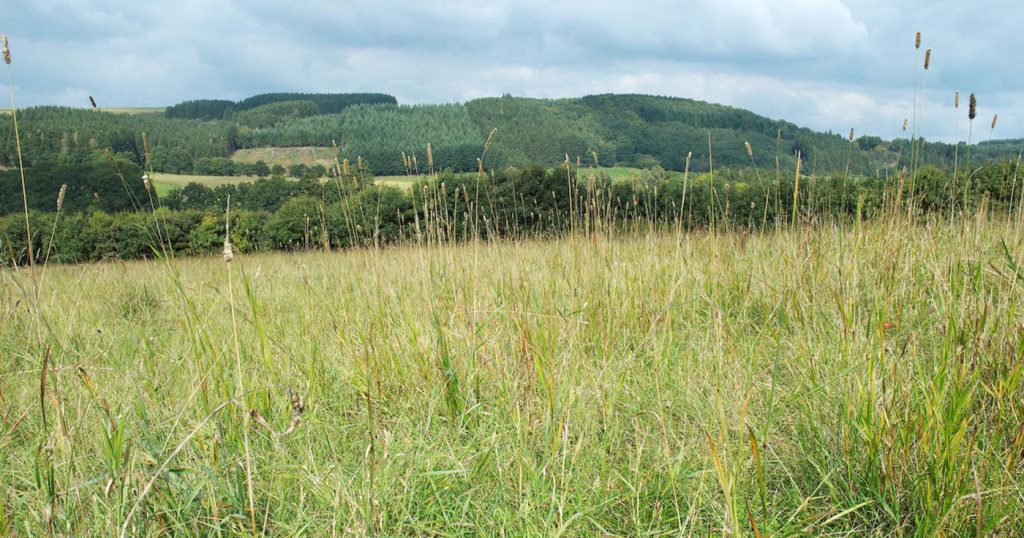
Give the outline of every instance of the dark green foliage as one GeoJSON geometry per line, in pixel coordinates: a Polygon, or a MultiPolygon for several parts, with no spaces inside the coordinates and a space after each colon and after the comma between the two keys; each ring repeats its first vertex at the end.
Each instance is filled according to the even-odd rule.
{"type": "Polygon", "coordinates": [[[451,169],[465,171],[476,169],[476,160],[481,154],[485,138],[474,125],[464,105],[442,105],[393,106],[386,105],[352,107],[343,114],[340,129],[341,157],[354,161],[360,156],[369,162],[377,174],[384,175],[406,174],[407,170],[402,158],[403,151],[411,161],[415,156],[415,166],[410,166],[411,172],[426,172],[428,167],[426,145],[431,144],[435,170],[451,169]]]}
{"type": "MultiPolygon", "coordinates": [[[[227,157],[236,148],[237,126],[221,121],[203,122],[193,120],[169,119],[155,115],[118,114],[60,107],[37,107],[19,111],[19,125],[25,165],[30,166],[42,160],[61,160],[78,161],[91,158],[95,151],[109,151],[141,164],[144,156],[142,134],[146,132],[155,170],[163,170],[163,159],[168,159],[168,167],[179,169],[191,166],[196,159],[207,157],[227,157]]],[[[0,115],[0,166],[14,166],[17,160],[12,121],[10,115],[0,115]]]]}
{"type": "Polygon", "coordinates": [[[165,114],[166,118],[181,119],[212,120],[221,119],[230,111],[234,109],[235,105],[234,101],[211,99],[200,99],[187,101],[165,108],[165,114]]]}
{"type": "MultiPolygon", "coordinates": [[[[101,157],[82,163],[60,163],[47,160],[26,170],[26,192],[29,209],[43,211],[55,211],[61,184],[68,184],[64,199],[64,211],[73,212],[94,209],[109,212],[119,212],[149,206],[149,199],[142,180],[142,170],[138,165],[124,160],[112,161],[101,157]]],[[[0,215],[23,212],[20,175],[16,169],[0,170],[0,215]]],[[[156,192],[151,195],[156,199],[156,192]]]]}
{"type": "Polygon", "coordinates": [[[351,106],[362,104],[397,104],[397,100],[392,96],[386,94],[372,93],[350,93],[334,94],[312,93],[267,93],[250,97],[237,103],[236,109],[240,111],[252,109],[266,104],[300,100],[314,102],[321,114],[337,114],[351,106]]]}
{"type": "Polygon", "coordinates": [[[482,99],[467,102],[466,107],[482,137],[486,137],[493,128],[497,128],[496,138],[490,150],[490,163],[496,166],[522,166],[532,162],[553,165],[564,161],[565,155],[569,154],[574,163],[576,155],[589,156],[594,150],[607,165],[618,161],[615,145],[601,135],[597,117],[577,99],[546,100],[506,97],[482,99]]]}
{"type": "Polygon", "coordinates": [[[274,127],[285,123],[291,120],[319,115],[320,111],[315,102],[307,100],[297,100],[293,101],[284,101],[271,103],[236,113],[232,119],[241,126],[258,129],[274,127]]]}

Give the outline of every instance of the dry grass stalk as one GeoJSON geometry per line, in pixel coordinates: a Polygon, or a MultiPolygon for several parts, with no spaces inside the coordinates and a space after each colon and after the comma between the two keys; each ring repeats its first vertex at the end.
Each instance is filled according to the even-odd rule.
{"type": "Polygon", "coordinates": [[[251,418],[260,426],[267,430],[271,436],[275,440],[293,433],[299,424],[302,415],[305,409],[305,405],[301,397],[295,392],[289,389],[289,398],[292,411],[291,419],[287,428],[279,432],[275,430],[269,422],[255,409],[250,411],[251,418]]]}
{"type": "Polygon", "coordinates": [[[230,240],[230,195],[228,195],[227,199],[225,215],[225,235],[222,254],[225,262],[230,263],[233,259],[233,246],[230,240]]]}
{"type": "Polygon", "coordinates": [[[497,128],[495,126],[490,132],[487,138],[483,147],[483,152],[485,155],[491,145],[497,132],[497,128]]]}

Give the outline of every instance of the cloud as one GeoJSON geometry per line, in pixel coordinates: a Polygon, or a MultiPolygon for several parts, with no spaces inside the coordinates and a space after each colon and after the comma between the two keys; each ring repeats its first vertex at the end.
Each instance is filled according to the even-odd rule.
{"type": "Polygon", "coordinates": [[[913,32],[920,30],[934,57],[927,78],[921,128],[930,139],[953,139],[952,92],[978,93],[981,115],[1000,112],[999,136],[1024,137],[1024,79],[1014,70],[1016,23],[1024,13],[1017,1],[991,0],[976,3],[870,0],[693,1],[634,0],[628,4],[577,0],[495,0],[486,3],[464,0],[436,3],[377,0],[282,2],[267,0],[183,0],[173,6],[127,1],[43,0],[18,6],[4,22],[15,54],[15,75],[20,103],[84,106],[89,94],[107,106],[156,106],[202,97],[239,98],[266,91],[380,91],[394,94],[402,103],[449,102],[506,93],[542,97],[564,97],[606,92],[630,92],[682,96],[741,107],[820,130],[899,136],[902,117],[912,117],[916,65],[918,85],[925,80],[920,66],[922,51],[913,50],[913,32]]]}

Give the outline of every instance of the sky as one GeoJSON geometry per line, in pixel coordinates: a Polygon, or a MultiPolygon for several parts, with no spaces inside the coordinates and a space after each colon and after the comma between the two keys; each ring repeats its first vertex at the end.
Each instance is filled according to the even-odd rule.
{"type": "Polygon", "coordinates": [[[511,0],[424,2],[377,0],[179,0],[173,3],[130,0],[0,0],[0,31],[10,37],[17,106],[47,105],[86,106],[93,95],[101,107],[162,106],[198,97],[235,99],[270,91],[343,92],[385,92],[404,104],[458,102],[484,96],[571,97],[600,93],[640,93],[684,97],[739,107],[822,131],[901,137],[903,118],[914,118],[915,86],[918,100],[918,131],[929,140],[967,139],[967,95],[975,92],[979,106],[973,139],[1024,138],[1024,70],[1018,65],[1020,24],[1024,17],[1024,3],[1019,0],[942,1],[860,0],[728,0],[599,2],[594,0],[511,0]],[[956,90],[962,92],[959,122],[952,106],[956,90]],[[930,69],[923,71],[924,51],[932,48],[930,69]],[[914,50],[914,32],[924,35],[921,50],[914,50]],[[1000,116],[994,132],[989,128],[994,113],[1000,116]]]}

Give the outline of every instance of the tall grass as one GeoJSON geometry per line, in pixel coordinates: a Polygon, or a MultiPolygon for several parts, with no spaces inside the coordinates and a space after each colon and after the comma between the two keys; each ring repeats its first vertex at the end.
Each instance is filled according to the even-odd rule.
{"type": "MultiPolygon", "coordinates": [[[[851,222],[816,209],[815,174],[806,175],[798,153],[789,226],[785,226],[781,167],[775,167],[775,229],[766,226],[771,189],[765,188],[762,226],[730,227],[730,206],[710,178],[706,231],[682,225],[693,213],[688,153],[675,226],[657,222],[658,189],[636,191],[631,205],[613,205],[605,188],[579,189],[581,159],[564,162],[569,215],[549,214],[555,239],[514,233],[497,240],[497,215],[488,204],[486,151],[501,139],[492,130],[481,152],[476,183],[438,184],[429,145],[426,164],[435,181],[416,186],[415,235],[387,249],[379,242],[379,207],[352,206],[344,193],[367,188],[363,160],[336,162],[335,183],[345,219],[367,225],[348,252],[240,255],[233,248],[228,206],[222,259],[174,258],[159,247],[160,222],[154,218],[157,261],[51,267],[48,281],[12,269],[0,272],[0,535],[622,535],[1014,535],[1024,532],[1024,417],[1023,243],[1017,223],[982,202],[958,219],[915,211],[917,200],[901,198],[906,174],[899,174],[875,218],[865,221],[863,195],[851,222]],[[24,304],[30,278],[37,301],[24,304]]],[[[416,156],[406,158],[408,174],[419,173],[416,156]]]]}
{"type": "Polygon", "coordinates": [[[52,352],[46,383],[50,427],[20,418],[38,405],[38,365],[23,353],[25,329],[35,322],[16,302],[25,273],[2,273],[0,348],[8,357],[0,378],[4,408],[0,440],[6,522],[17,533],[111,534],[125,524],[131,534],[202,533],[317,534],[339,533],[572,535],[669,533],[788,534],[930,534],[938,530],[1012,534],[1024,525],[1020,502],[1022,369],[1024,342],[1020,329],[1023,246],[1005,219],[982,215],[952,224],[936,215],[913,227],[886,218],[850,226],[819,224],[763,233],[655,231],[534,241],[454,243],[328,253],[235,256],[229,267],[249,274],[251,313],[240,315],[223,261],[178,258],[163,271],[151,262],[52,267],[40,290],[52,352]],[[284,437],[262,432],[285,428],[295,414],[289,387],[305,397],[305,418],[284,437]]]}

